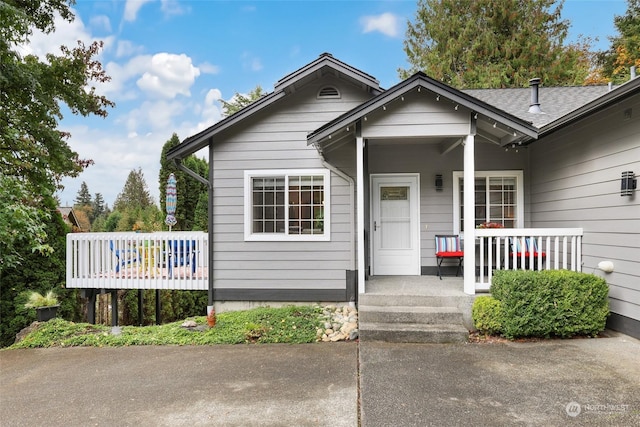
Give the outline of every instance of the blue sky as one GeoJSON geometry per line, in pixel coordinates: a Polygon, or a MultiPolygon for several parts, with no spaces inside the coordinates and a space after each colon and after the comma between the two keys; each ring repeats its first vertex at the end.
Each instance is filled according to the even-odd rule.
{"type": "MultiPolygon", "coordinates": [[[[62,205],[72,205],[82,181],[86,182],[91,193],[101,192],[110,207],[132,169],[142,168],[151,193],[158,203],[159,186],[158,182],[159,158],[162,146],[175,131],[182,140],[221,119],[219,99],[229,100],[236,92],[246,93],[259,84],[269,93],[277,80],[313,60],[323,52],[329,52],[339,59],[376,77],[385,89],[398,82],[397,69],[407,67],[403,46],[407,21],[414,19],[417,0],[357,1],[286,1],[140,0],[76,0],[76,22],[69,24],[60,21],[54,35],[34,35],[26,51],[41,55],[63,44],[71,46],[79,39],[84,41],[103,40],[106,45],[99,58],[113,81],[97,88],[117,104],[106,119],[76,117],[67,113],[60,126],[71,133],[70,145],[83,157],[92,159],[96,162],[76,179],[64,179],[65,190],[59,194],[62,205]]],[[[622,15],[626,10],[625,0],[566,0],[562,17],[571,21],[570,39],[575,40],[579,34],[599,38],[598,49],[608,48],[608,37],[615,34],[614,15],[622,15]]]]}

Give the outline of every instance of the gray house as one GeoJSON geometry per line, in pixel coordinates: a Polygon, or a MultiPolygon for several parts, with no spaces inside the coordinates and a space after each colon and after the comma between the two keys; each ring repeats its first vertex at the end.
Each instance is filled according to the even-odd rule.
{"type": "Polygon", "coordinates": [[[420,72],[385,91],[375,78],[325,53],[315,60],[281,79],[267,96],[184,141],[167,154],[176,161],[209,146],[209,235],[208,272],[210,295],[216,301],[353,301],[367,292],[369,280],[378,276],[436,275],[435,235],[461,235],[464,255],[463,281],[465,294],[488,291],[493,268],[508,268],[507,240],[530,235],[548,255],[545,268],[568,268],[603,275],[610,285],[612,327],[640,337],[640,204],[632,186],[640,165],[640,78],[613,89],[605,86],[545,88],[534,79],[530,88],[458,91],[420,72]],[[476,227],[489,221],[505,227],[498,230],[480,230],[476,227]],[[487,239],[499,248],[494,253],[484,252],[481,242],[487,239]]]}

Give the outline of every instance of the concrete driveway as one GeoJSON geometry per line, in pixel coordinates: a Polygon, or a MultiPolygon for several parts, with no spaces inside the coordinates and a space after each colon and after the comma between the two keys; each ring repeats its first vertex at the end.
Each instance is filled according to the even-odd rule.
{"type": "Polygon", "coordinates": [[[231,345],[188,347],[61,348],[0,351],[0,426],[16,426],[329,426],[357,426],[357,343],[296,345],[231,345]]]}
{"type": "Polygon", "coordinates": [[[562,340],[522,343],[466,344],[406,344],[360,343],[360,370],[362,401],[362,426],[535,426],[595,425],[600,426],[640,426],[640,341],[623,335],[616,335],[608,338],[562,340]]]}
{"type": "Polygon", "coordinates": [[[330,343],[299,345],[253,345],[181,347],[74,348],[0,351],[0,422],[1,426],[243,426],[475,426],[556,426],[577,425],[627,426],[640,425],[640,341],[626,336],[613,334],[610,338],[563,340],[530,343],[442,344],[330,343]]]}

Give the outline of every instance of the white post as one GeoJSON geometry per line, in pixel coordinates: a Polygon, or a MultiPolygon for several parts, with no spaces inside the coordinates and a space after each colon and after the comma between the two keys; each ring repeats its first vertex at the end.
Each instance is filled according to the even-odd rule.
{"type": "Polygon", "coordinates": [[[357,194],[357,259],[358,291],[359,295],[365,293],[365,243],[364,239],[365,233],[365,199],[364,190],[365,186],[364,179],[364,153],[365,143],[363,138],[359,133],[356,137],[357,173],[356,178],[357,186],[356,190],[357,194]]]}
{"type": "Polygon", "coordinates": [[[475,251],[476,247],[475,242],[475,177],[474,146],[475,120],[471,117],[472,127],[472,132],[465,138],[464,147],[464,170],[463,174],[464,184],[464,265],[464,292],[471,295],[475,294],[475,251]]]}

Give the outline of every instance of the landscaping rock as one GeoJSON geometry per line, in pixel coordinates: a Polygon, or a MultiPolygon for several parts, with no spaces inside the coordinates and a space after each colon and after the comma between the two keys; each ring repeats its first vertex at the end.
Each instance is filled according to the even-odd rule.
{"type": "Polygon", "coordinates": [[[330,306],[321,307],[322,311],[320,316],[324,327],[317,330],[317,341],[328,342],[333,342],[351,340],[358,338],[358,316],[357,309],[348,305],[340,307],[329,305],[330,306]]]}

